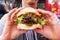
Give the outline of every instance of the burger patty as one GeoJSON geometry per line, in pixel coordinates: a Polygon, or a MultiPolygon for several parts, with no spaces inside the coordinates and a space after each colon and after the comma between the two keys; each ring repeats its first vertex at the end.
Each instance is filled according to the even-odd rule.
{"type": "Polygon", "coordinates": [[[32,24],[36,24],[36,22],[32,19],[35,18],[40,18],[36,15],[35,15],[31,12],[30,12],[26,15],[25,15],[22,21],[24,21],[22,23],[32,24]]]}
{"type": "Polygon", "coordinates": [[[18,23],[27,24],[28,25],[37,24],[37,23],[41,24],[41,21],[44,21],[44,17],[43,19],[42,16],[43,15],[39,16],[34,13],[30,12],[29,13],[23,14],[17,17],[19,18],[16,19],[18,23]]]}

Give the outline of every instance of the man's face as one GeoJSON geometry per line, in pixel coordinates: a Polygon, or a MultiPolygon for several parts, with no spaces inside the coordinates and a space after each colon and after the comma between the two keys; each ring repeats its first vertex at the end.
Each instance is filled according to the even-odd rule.
{"type": "Polygon", "coordinates": [[[30,4],[31,2],[33,4],[38,2],[38,0],[26,0],[26,2],[30,4]]]}
{"type": "Polygon", "coordinates": [[[39,0],[25,0],[28,2],[37,2],[39,0]]]}
{"type": "Polygon", "coordinates": [[[25,0],[27,4],[34,8],[38,7],[37,6],[38,0],[25,0]]]}

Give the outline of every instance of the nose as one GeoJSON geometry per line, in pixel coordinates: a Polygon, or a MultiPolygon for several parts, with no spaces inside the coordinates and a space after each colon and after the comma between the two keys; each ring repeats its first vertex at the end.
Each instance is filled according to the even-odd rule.
{"type": "Polygon", "coordinates": [[[37,0],[27,0],[29,1],[25,1],[29,4],[34,4],[39,1],[37,0]]]}

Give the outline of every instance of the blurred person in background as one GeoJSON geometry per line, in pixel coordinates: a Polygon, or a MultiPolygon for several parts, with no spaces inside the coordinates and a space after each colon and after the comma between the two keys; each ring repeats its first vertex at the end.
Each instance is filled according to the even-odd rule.
{"type": "Polygon", "coordinates": [[[60,0],[56,0],[58,1],[58,6],[57,15],[60,20],[60,0]]]}
{"type": "MultiPolygon", "coordinates": [[[[56,17],[56,15],[53,14],[51,14],[51,12],[45,11],[40,9],[36,9],[37,7],[38,0],[34,0],[32,1],[32,0],[22,0],[22,8],[17,9],[16,8],[12,10],[10,12],[2,17],[2,19],[0,20],[0,34],[1,34],[1,38],[0,38],[1,40],[12,40],[12,39],[15,39],[15,40],[23,40],[23,39],[26,40],[26,39],[23,38],[26,38],[26,37],[21,38],[21,34],[23,34],[23,33],[28,32],[26,30],[19,30],[16,28],[16,25],[14,25],[14,20],[18,11],[18,12],[24,8],[26,8],[26,7],[32,7],[32,8],[35,8],[37,11],[42,12],[42,13],[46,13],[44,15],[47,15],[48,18],[48,20],[50,20],[50,21],[48,21],[49,22],[48,25],[44,25],[44,28],[43,29],[36,29],[32,31],[38,32],[37,33],[41,34],[47,38],[51,39],[51,40],[54,40],[57,39],[58,40],[60,36],[59,34],[60,34],[60,27],[59,27],[60,25],[59,25],[60,23],[59,23],[60,22],[59,19],[56,17]],[[13,17],[11,18],[11,16],[13,17]],[[5,28],[3,29],[3,28],[5,28]],[[2,32],[2,31],[4,31],[2,32]],[[16,38],[18,38],[16,39],[16,38]],[[48,15],[47,14],[48,14],[48,15]]],[[[30,37],[29,35],[32,33],[30,31],[28,36],[30,37]]],[[[28,39],[28,40],[33,40],[33,39],[28,39]]],[[[44,39],[44,40],[47,40],[47,39],[44,39]]],[[[36,25],[37,27],[38,25],[36,25]]],[[[34,39],[35,40],[35,39],[34,39]]],[[[37,39],[36,39],[37,40],[37,39]]],[[[40,40],[40,39],[39,39],[40,40]]]]}
{"type": "Polygon", "coordinates": [[[5,10],[8,12],[9,12],[9,8],[7,4],[6,3],[2,3],[0,4],[4,5],[5,10]]]}
{"type": "Polygon", "coordinates": [[[9,2],[10,10],[13,9],[13,2],[11,1],[9,2]]]}
{"type": "Polygon", "coordinates": [[[13,4],[13,8],[17,8],[17,3],[15,1],[13,4]]]}
{"type": "Polygon", "coordinates": [[[6,4],[9,12],[11,10],[10,7],[10,5],[8,1],[6,1],[6,4]]]}
{"type": "Polygon", "coordinates": [[[6,4],[4,3],[0,3],[0,20],[2,16],[8,12],[7,7],[6,9],[6,4]]]}

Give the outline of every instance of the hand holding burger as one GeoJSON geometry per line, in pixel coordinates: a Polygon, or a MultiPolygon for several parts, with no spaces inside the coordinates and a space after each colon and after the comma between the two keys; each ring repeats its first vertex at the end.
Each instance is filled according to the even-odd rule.
{"type": "Polygon", "coordinates": [[[28,31],[24,30],[21,30],[17,29],[17,26],[14,22],[14,21],[16,18],[18,12],[24,8],[20,8],[18,9],[15,8],[13,9],[7,14],[6,13],[7,16],[6,23],[3,31],[1,36],[0,40],[12,40],[18,37],[22,34],[28,31]]]}
{"type": "MultiPolygon", "coordinates": [[[[54,16],[56,16],[54,14],[48,11],[43,10],[39,9],[37,9],[38,11],[44,15],[46,15],[43,17],[45,17],[47,21],[46,21],[45,25],[44,25],[40,27],[44,27],[40,29],[35,29],[34,31],[40,34],[41,34],[47,38],[51,40],[60,40],[60,34],[59,36],[60,32],[60,25],[58,25],[57,21],[54,16]]],[[[38,26],[37,24],[35,27],[38,26]]]]}

